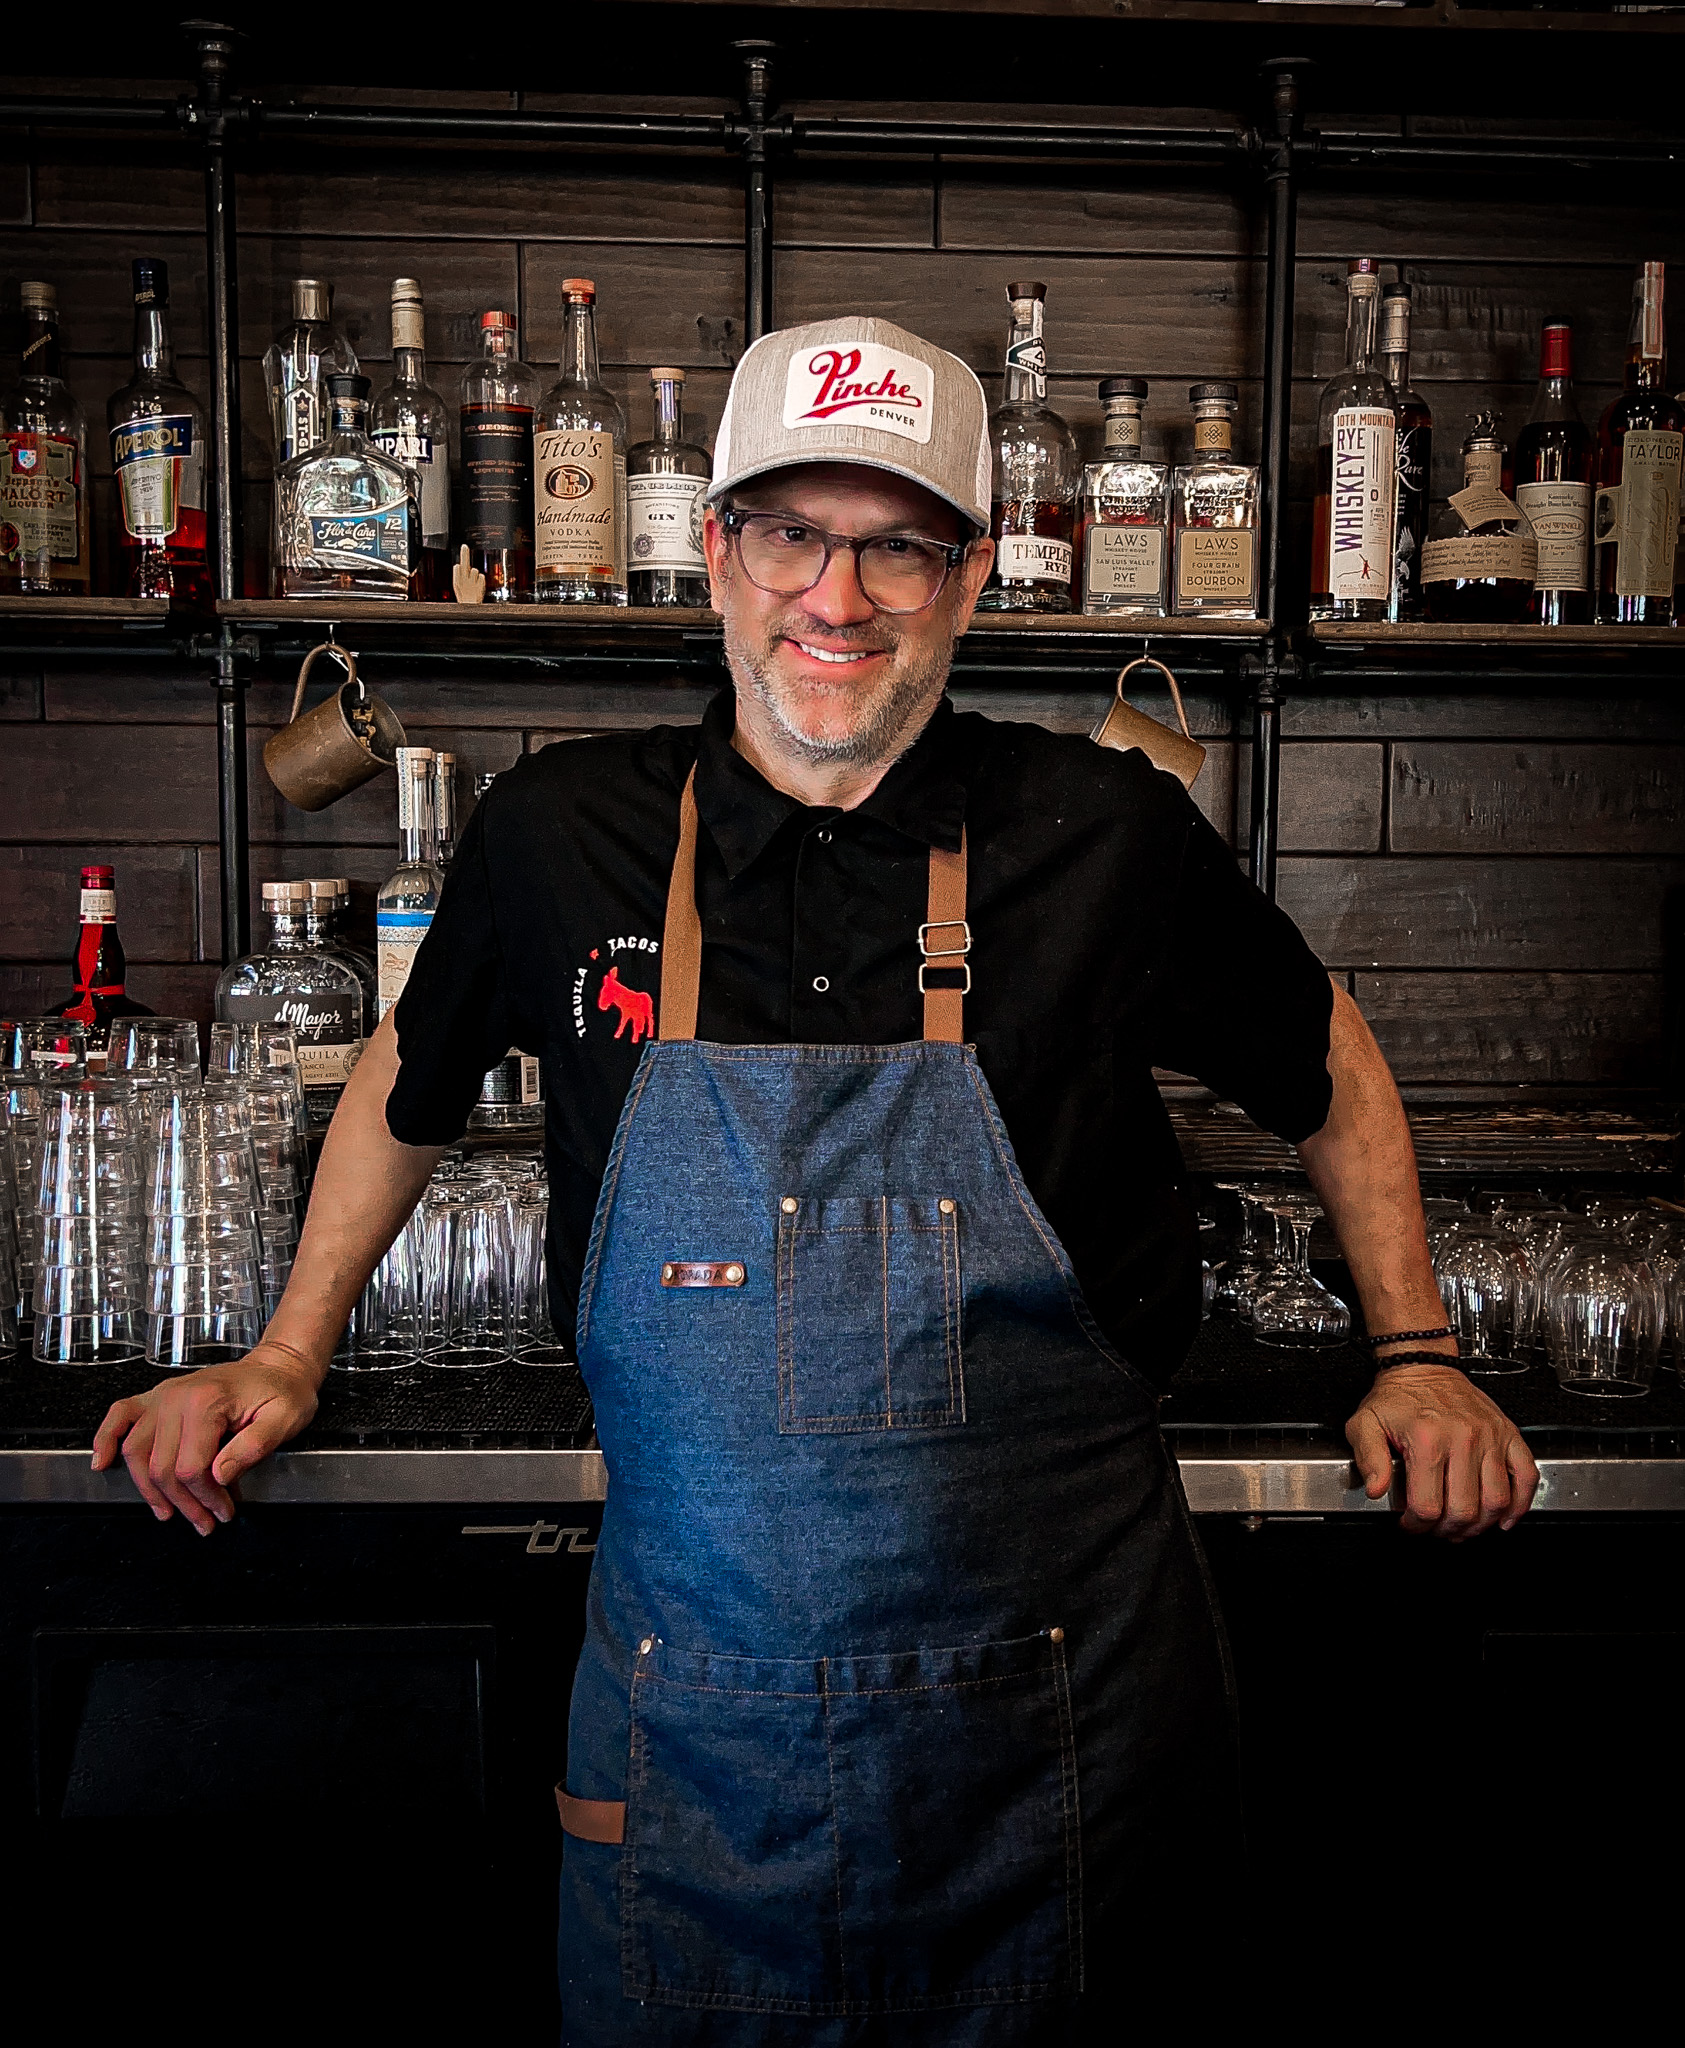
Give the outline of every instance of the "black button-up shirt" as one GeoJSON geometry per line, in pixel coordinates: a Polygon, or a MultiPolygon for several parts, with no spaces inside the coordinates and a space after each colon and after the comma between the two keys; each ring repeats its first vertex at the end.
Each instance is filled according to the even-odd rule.
{"type": "Polygon", "coordinates": [[[857,809],[808,808],[771,787],[732,746],[733,697],[717,697],[701,724],[555,743],[501,775],[470,821],[396,1014],[402,1068],[387,1105],[388,1128],[409,1145],[446,1144],[461,1135],[486,1071],[514,1045],[542,1059],[551,1196],[549,1266],[557,1327],[569,1329],[602,1172],[649,1018],[658,1013],[662,932],[683,782],[694,762],[698,808],[697,893],[704,938],[698,1036],[723,1043],[892,1043],[922,1036],[916,931],[926,915],[929,847],[957,848],[967,826],[973,983],[964,1018],[1031,1190],[1068,1250],[1092,1311],[1116,1344],[1162,1384],[1190,1344],[1200,1312],[1197,1237],[1176,1142],[1152,1075],[1154,1065],[1196,1075],[1290,1142],[1318,1130],[1328,1115],[1330,983],[1290,920],[1261,896],[1176,781],[1144,757],[941,705],[922,736],[857,809]]]}

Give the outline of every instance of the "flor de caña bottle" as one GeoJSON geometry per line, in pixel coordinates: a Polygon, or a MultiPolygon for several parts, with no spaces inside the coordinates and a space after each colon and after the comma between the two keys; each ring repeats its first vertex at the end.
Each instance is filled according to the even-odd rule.
{"type": "Polygon", "coordinates": [[[1346,364],[1324,387],[1319,411],[1317,488],[1313,509],[1311,618],[1319,620],[1380,621],[1387,617],[1391,598],[1395,538],[1396,466],[1396,415],[1392,389],[1374,365],[1379,277],[1375,261],[1364,257],[1349,264],[1346,364]]]}
{"type": "Polygon", "coordinates": [[[997,550],[990,578],[978,602],[978,609],[1063,613],[1072,610],[1073,527],[1079,466],[1075,441],[1068,424],[1046,404],[1046,360],[1041,328],[1046,286],[1038,282],[1008,284],[1011,319],[1006,357],[1004,401],[989,421],[993,458],[992,532],[997,550]]]}
{"type": "Polygon", "coordinates": [[[1597,560],[1597,616],[1600,623],[1665,626],[1674,623],[1673,599],[1685,433],[1685,408],[1666,388],[1663,263],[1646,261],[1635,280],[1624,390],[1607,409],[1599,426],[1593,537],[1597,560]]]}
{"type": "Polygon", "coordinates": [[[560,375],[540,403],[534,422],[534,514],[535,596],[542,602],[623,605],[627,604],[626,509],[627,477],[624,413],[599,376],[594,318],[595,286],[588,278],[563,279],[564,312],[560,375]]]}

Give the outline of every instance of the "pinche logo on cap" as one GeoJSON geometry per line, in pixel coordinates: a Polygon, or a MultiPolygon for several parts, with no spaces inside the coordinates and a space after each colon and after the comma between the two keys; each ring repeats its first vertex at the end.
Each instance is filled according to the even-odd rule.
{"type": "Polygon", "coordinates": [[[791,360],[787,374],[783,419],[785,428],[817,427],[831,424],[867,427],[922,443],[930,440],[934,378],[930,366],[917,358],[892,351],[876,343],[847,341],[804,348],[791,360]]]}

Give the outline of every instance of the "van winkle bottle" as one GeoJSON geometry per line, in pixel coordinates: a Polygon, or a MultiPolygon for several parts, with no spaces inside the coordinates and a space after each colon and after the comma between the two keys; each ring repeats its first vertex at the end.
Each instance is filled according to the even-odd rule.
{"type": "Polygon", "coordinates": [[[1514,461],[1514,497],[1533,528],[1537,547],[1534,593],[1528,615],[1536,623],[1555,625],[1587,623],[1590,615],[1590,555],[1593,446],[1572,394],[1572,330],[1567,320],[1548,320],[1541,331],[1539,386],[1530,418],[1518,437],[1514,461]]]}

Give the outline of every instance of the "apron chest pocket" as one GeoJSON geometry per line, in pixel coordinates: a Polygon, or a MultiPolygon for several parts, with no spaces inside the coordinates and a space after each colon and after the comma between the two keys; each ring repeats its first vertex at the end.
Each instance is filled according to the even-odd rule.
{"type": "Polygon", "coordinates": [[[1076,1770],[1062,1632],[1053,1629],[1029,1638],[957,1649],[820,1660],[768,1660],[677,1651],[659,1642],[639,1657],[632,1687],[626,1830],[621,1873],[623,1994],[665,2006],[816,2016],[911,2012],[1055,1998],[1081,1989],[1081,1872],[1076,1770]]]}
{"type": "Polygon", "coordinates": [[[782,1198],[777,1219],[777,1329],[780,1433],[835,1433],[930,1427],[964,1422],[958,1204],[949,1198],[852,1197],[808,1199],[782,1198]]]}

